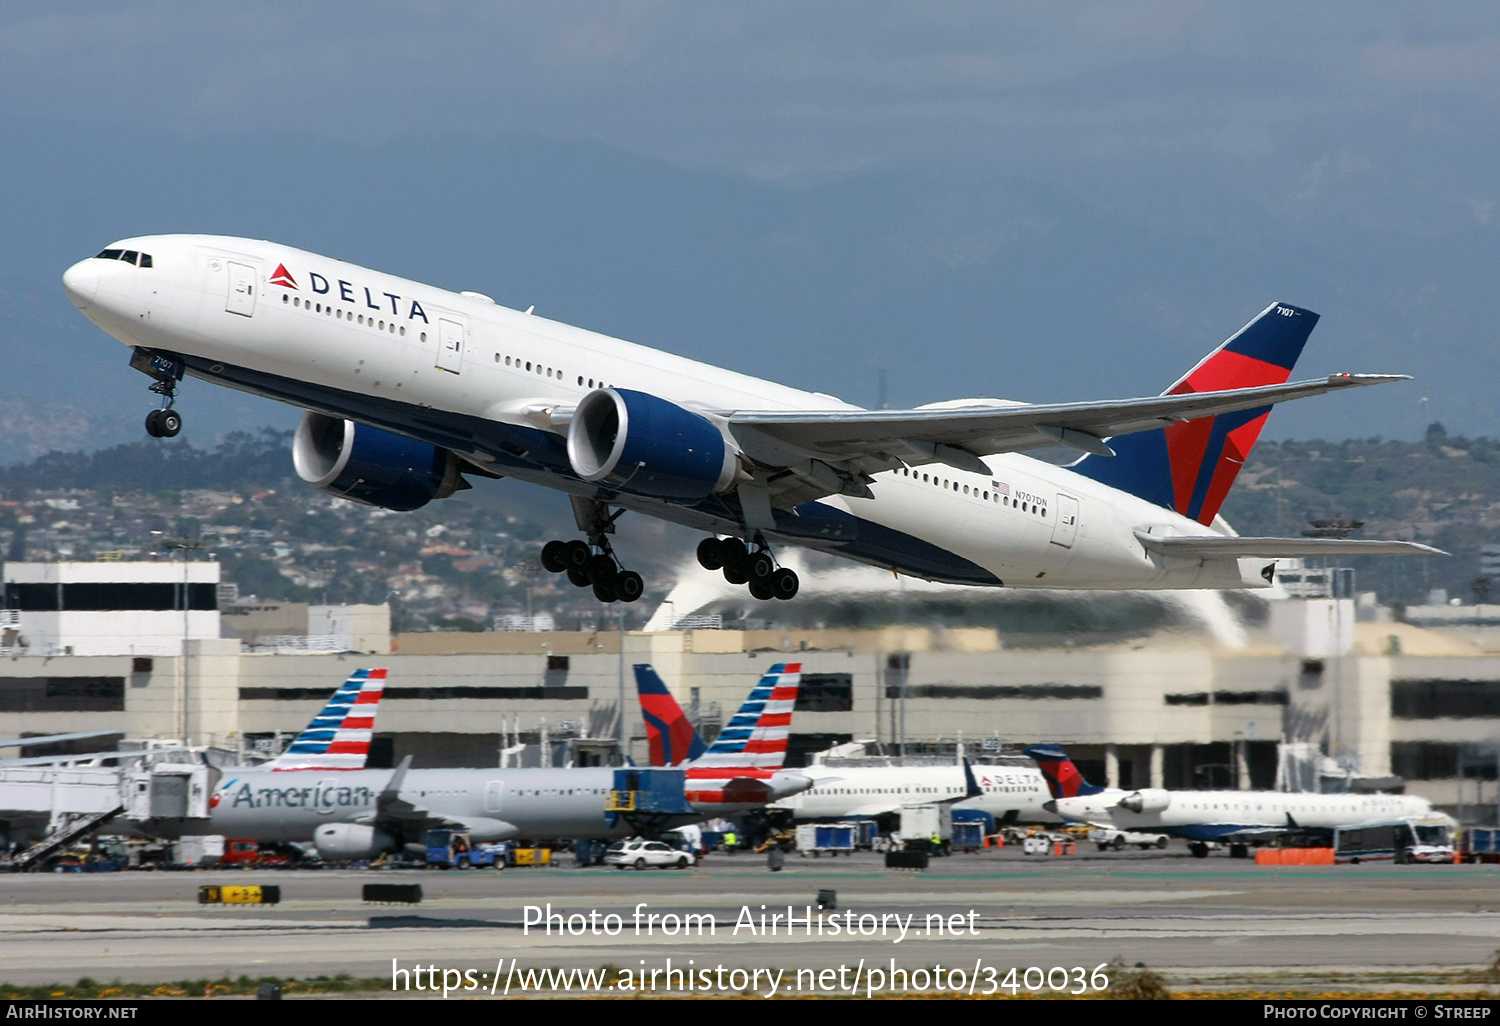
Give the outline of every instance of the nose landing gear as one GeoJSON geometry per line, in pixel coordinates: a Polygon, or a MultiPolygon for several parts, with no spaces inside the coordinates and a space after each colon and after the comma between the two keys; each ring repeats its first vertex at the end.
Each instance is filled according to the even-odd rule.
{"type": "Polygon", "coordinates": [[[700,565],[709,570],[721,570],[729,583],[747,585],[752,596],[759,600],[779,599],[788,601],[798,593],[800,586],[799,576],[790,568],[778,567],[769,546],[758,533],[750,546],[738,538],[705,538],[697,547],[697,557],[700,565]]]}
{"type": "Polygon", "coordinates": [[[136,347],[132,352],[130,366],[154,379],[148,390],[162,398],[162,407],[152,411],[146,416],[145,427],[148,435],[155,438],[171,438],[178,435],[183,425],[181,414],[173,409],[177,392],[177,384],[182,379],[185,368],[182,360],[172,355],[136,347]]]}

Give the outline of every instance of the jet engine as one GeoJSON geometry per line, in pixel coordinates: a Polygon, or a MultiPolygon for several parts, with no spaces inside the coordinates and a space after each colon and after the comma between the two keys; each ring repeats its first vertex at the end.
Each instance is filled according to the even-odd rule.
{"type": "Polygon", "coordinates": [[[389,833],[370,826],[347,823],[327,823],[317,827],[314,833],[314,842],[319,855],[325,859],[342,860],[374,857],[384,851],[395,850],[396,841],[389,833]]]}
{"type": "Polygon", "coordinates": [[[1137,814],[1163,811],[1170,806],[1170,794],[1167,790],[1151,788],[1139,790],[1127,795],[1119,800],[1118,807],[1137,814]]]}
{"type": "Polygon", "coordinates": [[[414,511],[434,499],[443,498],[468,485],[461,475],[459,461],[445,449],[366,425],[309,411],[298,425],[293,444],[293,462],[299,478],[317,489],[359,502],[398,511],[414,511]]]}
{"type": "Polygon", "coordinates": [[[733,489],[740,475],[737,448],[720,427],[703,415],[653,395],[628,389],[604,388],[589,393],[579,403],[568,428],[567,449],[572,468],[581,479],[622,491],[664,499],[697,500],[733,489]]]}

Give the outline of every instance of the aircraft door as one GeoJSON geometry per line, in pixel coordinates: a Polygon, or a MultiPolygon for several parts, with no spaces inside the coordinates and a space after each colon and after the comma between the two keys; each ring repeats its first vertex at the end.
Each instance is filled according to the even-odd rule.
{"type": "Polygon", "coordinates": [[[484,798],[484,807],[486,812],[498,812],[502,810],[503,802],[503,794],[504,786],[502,780],[487,781],[484,798]]]}
{"type": "Polygon", "coordinates": [[[464,328],[461,323],[440,318],[439,325],[439,341],[435,367],[457,374],[461,370],[464,342],[464,328]]]}
{"type": "Polygon", "coordinates": [[[1079,512],[1079,501],[1074,497],[1059,493],[1057,497],[1057,516],[1051,541],[1055,544],[1067,548],[1072,546],[1077,531],[1079,512]]]}
{"type": "Polygon", "coordinates": [[[253,316],[257,275],[254,268],[245,264],[231,261],[227,263],[228,275],[228,290],[226,300],[226,311],[232,313],[247,317],[253,316]]]}

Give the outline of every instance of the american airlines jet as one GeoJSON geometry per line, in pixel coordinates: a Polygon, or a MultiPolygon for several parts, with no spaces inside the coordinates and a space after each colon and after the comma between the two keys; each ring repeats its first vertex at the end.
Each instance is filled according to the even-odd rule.
{"type": "Polygon", "coordinates": [[[673,807],[664,813],[631,805],[612,815],[613,799],[635,770],[605,767],[409,769],[410,757],[395,769],[363,769],[364,757],[342,762],[339,733],[327,731],[317,720],[277,762],[227,773],[211,797],[210,821],[186,821],[181,830],[268,841],[313,841],[323,858],[366,858],[420,841],[431,828],[467,829],[474,841],[489,842],[515,838],[616,839],[743,811],[809,787],[812,780],[796,772],[780,772],[798,680],[783,681],[778,671],[753,690],[722,737],[685,766],[673,807]]]}
{"type": "Polygon", "coordinates": [[[1401,378],[1340,374],[1290,383],[1290,373],[1318,317],[1305,309],[1275,302],[1157,397],[1053,404],[969,397],[907,410],[865,410],[826,395],[777,384],[499,306],[481,293],[449,291],[271,242],[198,234],[123,239],[66,270],[63,288],[85,316],[131,349],[131,365],[149,376],[160,404],[145,420],[149,435],[174,437],[184,423],[176,401],[185,375],[306,408],[294,441],[296,474],[316,489],[393,510],[411,510],[470,486],[467,477],[512,477],[569,494],[582,538],[550,541],[541,551],[542,564],[606,602],[639,599],[644,581],[622,565],[610,542],[616,519],[628,510],[706,531],[697,559],[760,599],[794,597],[799,578],[775,559],[773,545],[802,545],[928,580],[982,586],[1099,589],[1264,587],[1280,557],[1436,551],[1410,542],[1236,536],[1216,515],[1275,403],[1401,378]],[[1085,454],[1067,469],[1020,454],[1059,443],[1085,454]]]}

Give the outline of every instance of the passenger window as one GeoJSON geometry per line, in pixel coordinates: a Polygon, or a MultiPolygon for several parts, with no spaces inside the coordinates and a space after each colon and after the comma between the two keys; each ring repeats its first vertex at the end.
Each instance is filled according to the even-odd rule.
{"type": "Polygon", "coordinates": [[[425,343],[427,340],[427,333],[423,331],[420,335],[420,341],[425,343]]]}
{"type": "Polygon", "coordinates": [[[290,297],[287,293],[283,293],[283,303],[287,305],[290,301],[290,297]]]}
{"type": "Polygon", "coordinates": [[[532,369],[532,365],[530,361],[525,362],[525,368],[528,372],[532,369]]]}
{"type": "Polygon", "coordinates": [[[577,384],[582,387],[584,383],[584,378],[580,375],[577,380],[577,384]]]}

